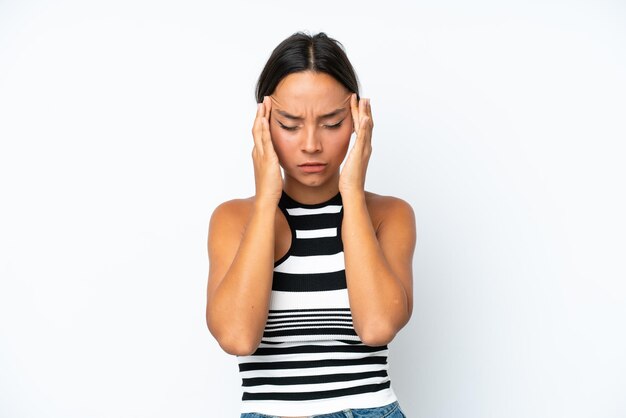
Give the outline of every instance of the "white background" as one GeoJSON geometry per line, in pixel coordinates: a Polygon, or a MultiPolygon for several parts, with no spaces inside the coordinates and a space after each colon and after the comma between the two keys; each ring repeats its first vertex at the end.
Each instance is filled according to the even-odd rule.
{"type": "Polygon", "coordinates": [[[360,77],[362,97],[370,97],[375,125],[367,189],[400,197],[414,205],[419,237],[414,263],[415,309],[411,322],[391,344],[391,378],[405,412],[412,418],[616,418],[626,416],[625,152],[626,128],[626,5],[619,1],[424,1],[407,3],[350,1],[274,2],[140,1],[34,1],[0,0],[0,417],[100,418],[237,417],[240,385],[235,358],[221,352],[205,326],[207,260],[206,239],[209,215],[221,201],[254,194],[250,131],[255,113],[254,84],[269,54],[280,41],[298,30],[323,31],[342,42],[360,77]]]}

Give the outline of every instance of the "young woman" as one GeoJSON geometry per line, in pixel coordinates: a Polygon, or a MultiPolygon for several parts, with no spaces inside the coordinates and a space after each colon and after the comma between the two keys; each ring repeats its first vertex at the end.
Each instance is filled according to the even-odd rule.
{"type": "Polygon", "coordinates": [[[312,36],[298,32],[281,42],[271,55],[258,80],[256,92],[258,107],[252,131],[254,142],[252,153],[256,191],[252,197],[227,201],[218,206],[211,217],[208,239],[209,267],[206,320],[211,333],[226,352],[238,356],[243,389],[241,417],[404,417],[387,375],[387,345],[410,318],[412,310],[412,261],[416,239],[414,214],[410,205],[400,199],[364,191],[366,171],[371,152],[372,116],[369,99],[359,98],[357,77],[340,43],[322,33],[312,36]],[[356,136],[353,147],[347,152],[353,131],[356,136]]]}

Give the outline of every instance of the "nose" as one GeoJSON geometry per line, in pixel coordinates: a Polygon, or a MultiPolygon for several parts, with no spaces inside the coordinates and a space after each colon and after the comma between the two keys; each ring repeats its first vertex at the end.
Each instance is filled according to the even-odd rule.
{"type": "Polygon", "coordinates": [[[316,153],[322,151],[322,146],[321,142],[318,137],[315,127],[309,127],[304,133],[303,137],[301,141],[301,151],[308,153],[316,153]]]}

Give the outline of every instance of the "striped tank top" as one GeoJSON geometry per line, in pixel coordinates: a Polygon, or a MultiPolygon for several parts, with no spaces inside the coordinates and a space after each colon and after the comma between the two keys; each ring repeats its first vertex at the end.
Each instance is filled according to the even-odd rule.
{"type": "Polygon", "coordinates": [[[292,235],[290,248],[285,256],[275,262],[268,318],[260,345],[251,356],[237,356],[243,391],[241,411],[281,416],[298,416],[330,413],[350,408],[372,408],[386,405],[397,400],[390,383],[387,360],[387,346],[371,347],[361,342],[353,327],[346,283],[341,227],[343,208],[340,193],[324,203],[310,205],[297,202],[283,191],[278,206],[287,219],[292,235]]]}

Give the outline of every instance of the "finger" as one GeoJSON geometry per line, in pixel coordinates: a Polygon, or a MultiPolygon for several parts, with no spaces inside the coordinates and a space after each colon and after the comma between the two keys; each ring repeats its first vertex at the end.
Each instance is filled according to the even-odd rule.
{"type": "Polygon", "coordinates": [[[364,140],[364,136],[366,133],[363,122],[364,122],[364,119],[360,119],[358,128],[358,132],[355,139],[352,149],[355,153],[360,154],[362,149],[363,149],[364,140]]]}
{"type": "Polygon", "coordinates": [[[262,128],[263,126],[262,137],[262,141],[265,146],[268,142],[271,143],[271,136],[269,128],[269,119],[271,108],[271,101],[269,97],[265,96],[263,101],[264,109],[264,115],[262,119],[263,121],[262,128]]]}
{"type": "Polygon", "coordinates": [[[257,103],[257,105],[253,127],[253,133],[259,130],[260,126],[260,118],[262,117],[263,107],[262,101],[261,103],[257,103]]]}
{"type": "Polygon", "coordinates": [[[368,116],[364,116],[360,128],[361,133],[355,142],[355,146],[359,145],[359,154],[367,158],[371,155],[372,146],[371,145],[372,131],[371,126],[371,120],[368,116]]]}
{"type": "Polygon", "coordinates": [[[266,107],[266,115],[265,115],[269,123],[271,114],[272,106],[272,101],[270,96],[265,96],[265,100],[264,100],[266,107]]]}
{"type": "Polygon", "coordinates": [[[371,109],[371,102],[372,101],[368,100],[368,136],[367,140],[371,147],[372,136],[372,132],[374,125],[371,109]]]}
{"type": "Polygon", "coordinates": [[[257,109],[256,116],[254,122],[252,131],[254,143],[257,150],[262,150],[262,109],[262,103],[257,103],[257,109]]]}
{"type": "Polygon", "coordinates": [[[372,118],[368,115],[364,115],[361,120],[360,129],[361,131],[362,129],[362,137],[366,140],[370,140],[372,135],[372,131],[373,123],[372,118]]]}
{"type": "Polygon", "coordinates": [[[268,134],[267,138],[271,140],[271,137],[269,129],[271,118],[272,105],[272,101],[270,96],[266,96],[265,100],[266,112],[265,117],[268,123],[268,134]]]}
{"type": "Polygon", "coordinates": [[[368,98],[367,114],[370,120],[371,127],[373,128],[374,125],[372,115],[371,106],[371,102],[368,98]]]}
{"type": "Polygon", "coordinates": [[[361,141],[364,134],[365,134],[364,126],[364,119],[366,116],[366,111],[365,113],[367,99],[363,98],[361,98],[359,102],[358,109],[357,113],[358,113],[357,119],[358,123],[357,124],[358,128],[357,137],[357,141],[361,141]]]}
{"type": "Polygon", "coordinates": [[[269,151],[269,149],[273,149],[273,144],[271,139],[271,135],[267,118],[262,118],[262,127],[263,131],[262,136],[262,142],[264,147],[267,147],[265,151],[269,151]]]}
{"type": "Polygon", "coordinates": [[[357,137],[358,140],[361,140],[367,136],[369,118],[368,116],[364,116],[360,118],[359,133],[357,137]]]}
{"type": "Polygon", "coordinates": [[[359,122],[365,115],[366,117],[366,113],[367,101],[369,99],[362,98],[359,104],[359,122]]]}
{"type": "Polygon", "coordinates": [[[364,104],[364,112],[363,116],[364,121],[361,129],[365,130],[364,131],[364,140],[367,142],[371,142],[371,136],[373,125],[373,121],[371,115],[371,102],[369,97],[364,104]]]}
{"type": "Polygon", "coordinates": [[[358,136],[359,123],[358,112],[357,101],[357,97],[356,93],[353,93],[352,95],[350,104],[353,122],[353,127],[354,131],[358,136]]]}

